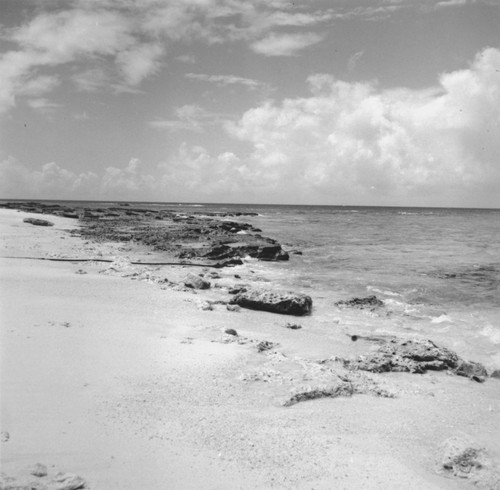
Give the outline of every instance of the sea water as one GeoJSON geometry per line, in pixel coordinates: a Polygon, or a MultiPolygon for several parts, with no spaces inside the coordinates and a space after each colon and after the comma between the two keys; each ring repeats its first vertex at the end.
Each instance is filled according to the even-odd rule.
{"type": "MultiPolygon", "coordinates": [[[[345,328],[346,333],[372,334],[377,333],[426,337],[446,345],[472,360],[482,362],[490,369],[500,369],[500,210],[470,209],[308,206],[205,205],[197,208],[196,212],[256,212],[259,216],[245,216],[240,218],[262,229],[263,235],[277,239],[290,253],[290,261],[274,263],[249,261],[253,269],[270,280],[273,286],[308,293],[314,300],[314,315],[324,328],[345,328]],[[336,301],[374,295],[385,303],[384,308],[375,310],[351,310],[335,307],[336,301]]],[[[185,212],[193,208],[180,206],[185,212]]]]}

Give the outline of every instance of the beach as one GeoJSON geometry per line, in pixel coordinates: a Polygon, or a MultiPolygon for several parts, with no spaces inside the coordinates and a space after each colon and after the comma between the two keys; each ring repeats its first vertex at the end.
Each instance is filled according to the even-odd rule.
{"type": "MultiPolygon", "coordinates": [[[[320,308],[300,317],[231,307],[228,290],[242,284],[275,288],[273,269],[281,267],[278,260],[266,273],[265,262],[248,261],[229,267],[136,264],[176,261],[144,244],[89,240],[70,231],[82,226],[77,219],[0,208],[1,236],[1,467],[4,474],[20,481],[37,479],[26,470],[37,462],[47,466],[48,474],[38,481],[51,489],[51,477],[59,471],[79,475],[90,489],[290,488],[311,489],[407,488],[416,489],[498,488],[500,405],[500,380],[488,376],[480,382],[444,371],[367,373],[358,370],[351,375],[337,359],[353,358],[374,349],[372,341],[346,335],[345,319],[340,308],[323,315],[326,299],[315,297],[314,285],[306,292],[320,308]],[[452,438],[469,441],[483,462],[457,475],[443,467],[443,445],[452,438]],[[291,404],[292,395],[327,386],[334,368],[356,389],[344,396],[324,396],[291,404]],[[207,290],[185,287],[187,274],[201,274],[211,285],[207,290]],[[55,226],[34,226],[22,220],[29,217],[49,219],[55,226]],[[35,260],[39,258],[91,260],[87,262],[35,260]]],[[[465,349],[457,354],[467,358],[471,351],[465,349]]]]}

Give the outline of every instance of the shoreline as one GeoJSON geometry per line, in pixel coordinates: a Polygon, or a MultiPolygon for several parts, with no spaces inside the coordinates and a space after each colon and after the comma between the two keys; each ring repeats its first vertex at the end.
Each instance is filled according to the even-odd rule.
{"type": "Polygon", "coordinates": [[[28,464],[43,463],[58,470],[75,472],[87,481],[87,488],[326,488],[474,488],[472,480],[451,478],[435,471],[441,443],[462,432],[487,449],[491,459],[499,461],[500,449],[495,432],[500,424],[500,400],[496,378],[481,384],[436,371],[424,374],[392,373],[366,376],[396,395],[394,399],[366,394],[311,401],[283,407],[291,391],[310,385],[322,385],[326,374],[316,360],[364,353],[367,343],[355,342],[333,326],[327,338],[316,328],[314,315],[300,318],[250,310],[229,311],[222,300],[231,285],[250,280],[249,264],[219,269],[210,289],[202,292],[178,285],[189,272],[188,264],[146,270],[123,257],[129,255],[152,259],[155,253],[140,247],[131,251],[121,243],[93,243],[67,233],[76,220],[50,216],[55,226],[44,228],[21,223],[23,218],[37,215],[1,209],[3,255],[31,253],[59,258],[76,252],[87,257],[116,258],[112,264],[32,261],[0,258],[2,279],[2,432],[9,432],[9,440],[1,443],[2,471],[11,476],[23,471],[28,464]],[[257,347],[264,340],[273,346],[259,353],[257,347]],[[285,327],[290,322],[303,325],[295,331],[285,327]],[[229,327],[237,331],[238,337],[224,333],[229,327]]]}

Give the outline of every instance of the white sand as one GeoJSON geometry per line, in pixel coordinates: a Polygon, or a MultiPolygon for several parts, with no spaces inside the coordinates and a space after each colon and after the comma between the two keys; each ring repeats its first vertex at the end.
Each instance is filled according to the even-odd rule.
{"type": "MultiPolygon", "coordinates": [[[[1,430],[11,437],[0,445],[2,471],[13,476],[35,462],[45,463],[51,471],[71,471],[83,477],[91,489],[239,489],[267,488],[340,489],[379,488],[435,489],[472,488],[470,481],[446,478],[434,471],[438,445],[449,437],[463,432],[488,449],[491,456],[500,460],[500,381],[492,379],[483,384],[440,373],[421,375],[402,374],[382,376],[384,383],[398,395],[394,400],[365,395],[312,401],[285,408],[280,405],[290,390],[285,377],[297,376],[297,357],[315,359],[346,353],[353,346],[334,326],[328,338],[316,325],[317,317],[297,319],[255,311],[228,312],[223,305],[215,305],[212,312],[198,308],[205,299],[226,298],[218,289],[197,293],[163,287],[154,282],[121,277],[122,272],[103,274],[110,264],[54,262],[1,258],[0,262],[1,312],[1,430]],[[283,356],[257,353],[254,343],[224,343],[226,327],[235,328],[243,338],[276,341],[283,356]],[[251,373],[271,373],[269,382],[241,380],[251,373]],[[286,322],[298,320],[305,328],[295,331],[283,328],[286,322]]],[[[49,228],[21,223],[27,214],[0,209],[1,256],[109,257],[120,253],[120,244],[94,245],[70,236],[65,230],[75,228],[76,220],[46,216],[57,225],[49,228]]],[[[175,281],[193,269],[160,266],[152,273],[175,281]]],[[[236,271],[245,280],[246,267],[222,270],[220,283],[233,281],[236,271]]],[[[309,371],[304,371],[303,385],[315,385],[309,371]]]]}

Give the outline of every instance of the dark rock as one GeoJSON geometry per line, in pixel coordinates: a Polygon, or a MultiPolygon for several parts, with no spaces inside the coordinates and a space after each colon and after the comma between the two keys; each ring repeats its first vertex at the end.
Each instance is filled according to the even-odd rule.
{"type": "Polygon", "coordinates": [[[276,344],[272,342],[268,341],[262,341],[257,344],[257,351],[259,352],[263,352],[269,350],[271,350],[276,344]]]}
{"type": "Polygon", "coordinates": [[[294,324],[288,323],[285,325],[285,329],[286,328],[294,330],[301,329],[302,327],[302,326],[298,324],[294,324]]]}
{"type": "Polygon", "coordinates": [[[238,334],[236,330],[231,328],[227,328],[225,331],[226,334],[234,336],[238,336],[238,334]]]}
{"type": "Polygon", "coordinates": [[[54,226],[54,223],[50,222],[51,221],[41,219],[33,218],[26,218],[22,220],[24,221],[23,222],[38,226],[54,226]]]}
{"type": "Polygon", "coordinates": [[[209,281],[207,281],[201,277],[191,273],[187,275],[187,276],[184,280],[184,285],[187,287],[195,289],[209,289],[211,285],[209,281]]]}
{"type": "Polygon", "coordinates": [[[276,313],[294,315],[300,316],[311,313],[312,307],[312,300],[310,296],[289,292],[251,289],[253,290],[242,291],[235,296],[231,301],[232,304],[237,304],[242,307],[251,309],[260,310],[276,313]]]}
{"type": "Polygon", "coordinates": [[[67,218],[78,219],[78,214],[77,214],[73,212],[64,212],[63,211],[62,216],[67,218]]]}
{"type": "Polygon", "coordinates": [[[336,306],[341,307],[347,307],[362,308],[360,309],[367,308],[376,308],[384,306],[384,302],[378,299],[376,296],[372,295],[364,298],[355,298],[348,300],[342,300],[335,303],[336,306]]]}
{"type": "Polygon", "coordinates": [[[386,372],[401,372],[424,373],[428,370],[448,370],[458,375],[469,377],[477,381],[487,375],[484,367],[478,363],[465,361],[452,351],[444,347],[439,346],[429,340],[391,338],[383,343],[378,349],[371,353],[360,357],[356,360],[347,360],[343,363],[349,368],[379,373],[386,372]]]}

